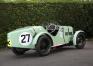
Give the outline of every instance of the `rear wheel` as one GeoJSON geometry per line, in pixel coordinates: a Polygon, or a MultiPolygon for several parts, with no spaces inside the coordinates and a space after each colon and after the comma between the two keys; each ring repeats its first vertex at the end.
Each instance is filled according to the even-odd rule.
{"type": "Polygon", "coordinates": [[[74,46],[78,49],[83,49],[86,43],[86,41],[84,33],[79,33],[77,36],[76,40],[76,44],[78,45],[74,46]]]}
{"type": "Polygon", "coordinates": [[[38,41],[36,46],[36,50],[41,56],[45,56],[49,54],[51,49],[52,41],[53,40],[49,39],[51,38],[46,35],[42,35],[42,37],[41,35],[38,41]]]}
{"type": "Polygon", "coordinates": [[[13,53],[16,55],[23,55],[24,54],[26,50],[25,49],[17,48],[12,48],[13,53]]]}

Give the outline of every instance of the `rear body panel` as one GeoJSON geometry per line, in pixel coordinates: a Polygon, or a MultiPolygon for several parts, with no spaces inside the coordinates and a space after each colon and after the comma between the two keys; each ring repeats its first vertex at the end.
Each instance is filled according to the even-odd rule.
{"type": "Polygon", "coordinates": [[[16,47],[21,48],[19,47],[24,48],[32,48],[33,46],[34,45],[30,44],[26,46],[27,45],[22,45],[20,42],[20,35],[21,35],[26,32],[27,34],[28,32],[31,36],[35,36],[33,35],[35,34],[33,29],[31,28],[33,27],[25,27],[27,28],[22,28],[11,32],[7,34],[9,35],[8,36],[7,39],[8,37],[8,42],[10,42],[10,47],[16,47]]]}

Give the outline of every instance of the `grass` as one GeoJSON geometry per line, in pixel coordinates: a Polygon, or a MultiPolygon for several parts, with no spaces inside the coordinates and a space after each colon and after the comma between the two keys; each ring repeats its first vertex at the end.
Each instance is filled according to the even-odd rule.
{"type": "Polygon", "coordinates": [[[80,3],[89,3],[93,2],[93,0],[0,0],[1,3],[12,3],[10,2],[15,3],[48,3],[46,2],[53,3],[62,3],[60,2],[65,3],[71,3],[75,2],[80,3]]]}

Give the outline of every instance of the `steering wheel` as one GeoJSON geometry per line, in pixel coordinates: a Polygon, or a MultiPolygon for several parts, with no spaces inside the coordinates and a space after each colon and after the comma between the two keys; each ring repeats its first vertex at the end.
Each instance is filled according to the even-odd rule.
{"type": "Polygon", "coordinates": [[[49,24],[46,28],[48,31],[48,32],[52,33],[56,31],[57,29],[57,25],[53,24],[49,24]]]}

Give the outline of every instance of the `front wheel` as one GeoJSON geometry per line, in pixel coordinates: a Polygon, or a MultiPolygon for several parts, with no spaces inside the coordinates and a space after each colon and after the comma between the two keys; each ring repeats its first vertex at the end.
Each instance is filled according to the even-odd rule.
{"type": "Polygon", "coordinates": [[[78,49],[83,49],[85,47],[86,41],[84,33],[82,33],[82,32],[78,34],[76,38],[76,46],[74,46],[78,49]]]}
{"type": "Polygon", "coordinates": [[[49,39],[51,38],[46,35],[43,35],[39,37],[36,47],[36,51],[42,56],[45,56],[49,54],[51,49],[52,41],[53,40],[49,39]]]}

